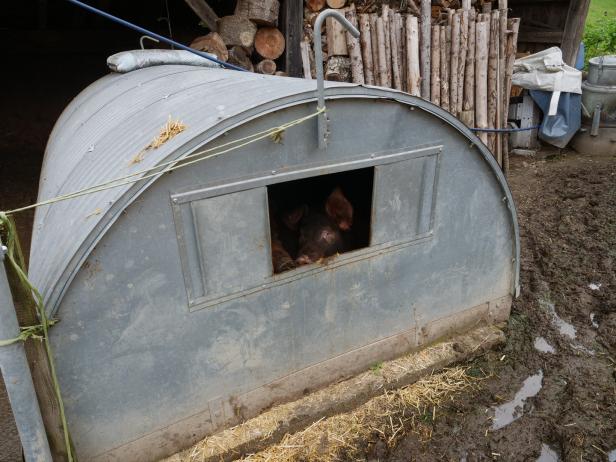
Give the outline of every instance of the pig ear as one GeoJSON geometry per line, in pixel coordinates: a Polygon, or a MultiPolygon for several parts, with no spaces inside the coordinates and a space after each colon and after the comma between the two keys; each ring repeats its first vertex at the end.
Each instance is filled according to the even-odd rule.
{"type": "Polygon", "coordinates": [[[336,187],[329,196],[326,201],[325,205],[325,209],[327,214],[330,218],[335,219],[341,215],[345,216],[345,210],[347,215],[352,216],[353,212],[353,208],[351,204],[344,195],[340,187],[336,187]]]}
{"type": "Polygon", "coordinates": [[[307,206],[302,205],[284,214],[283,219],[287,227],[293,230],[297,229],[298,224],[303,217],[306,212],[307,206]]]}

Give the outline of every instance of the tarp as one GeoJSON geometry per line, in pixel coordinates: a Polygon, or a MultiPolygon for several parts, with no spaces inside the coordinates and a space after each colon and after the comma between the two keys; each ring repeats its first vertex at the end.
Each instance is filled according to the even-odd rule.
{"type": "MultiPolygon", "coordinates": [[[[540,139],[557,147],[564,148],[579,129],[581,125],[581,95],[567,92],[560,95],[557,107],[556,114],[544,117],[539,128],[538,135],[540,139]]],[[[532,98],[545,114],[548,109],[552,96],[551,92],[539,90],[530,90],[530,94],[532,98]]]]}

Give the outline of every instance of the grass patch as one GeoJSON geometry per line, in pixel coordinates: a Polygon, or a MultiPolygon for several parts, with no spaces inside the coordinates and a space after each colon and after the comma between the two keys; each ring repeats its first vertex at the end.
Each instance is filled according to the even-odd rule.
{"type": "Polygon", "coordinates": [[[612,54],[616,54],[616,1],[612,0],[591,0],[589,11],[586,21],[583,39],[586,48],[585,59],[585,67],[587,68],[589,59],[594,57],[612,54]]]}
{"type": "Polygon", "coordinates": [[[616,2],[613,0],[591,0],[589,8],[588,17],[587,15],[585,26],[587,26],[595,24],[599,21],[604,18],[616,18],[616,2]]]}

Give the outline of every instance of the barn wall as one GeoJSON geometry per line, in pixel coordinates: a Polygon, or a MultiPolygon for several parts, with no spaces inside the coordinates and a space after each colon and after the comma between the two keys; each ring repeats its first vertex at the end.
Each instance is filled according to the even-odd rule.
{"type": "Polygon", "coordinates": [[[563,51],[564,60],[570,65],[574,64],[583,33],[583,29],[590,2],[590,0],[510,0],[509,5],[512,11],[511,16],[520,17],[521,21],[518,46],[518,51],[534,53],[553,46],[559,46],[563,51]]]}

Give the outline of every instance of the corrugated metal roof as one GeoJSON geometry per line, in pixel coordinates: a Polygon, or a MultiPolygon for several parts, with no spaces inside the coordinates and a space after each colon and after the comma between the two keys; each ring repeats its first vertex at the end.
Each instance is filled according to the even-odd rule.
{"type": "MultiPolygon", "coordinates": [[[[153,166],[177,156],[178,149],[225,120],[266,103],[290,96],[315,90],[315,81],[267,76],[252,73],[184,66],[171,65],[146,68],[126,74],[111,74],[92,84],[73,100],[58,120],[49,140],[41,173],[39,201],[66,194],[153,166]],[[170,116],[185,122],[186,130],[159,148],[148,153],[142,162],[131,165],[130,160],[157,135],[170,116]]],[[[55,286],[70,281],[66,274],[77,270],[78,252],[91,235],[102,233],[118,215],[113,206],[128,194],[124,208],[139,191],[134,185],[127,185],[39,208],[35,216],[31,250],[30,277],[48,302],[63,289],[55,286]]],[[[346,84],[328,83],[330,87],[346,84]]]]}

